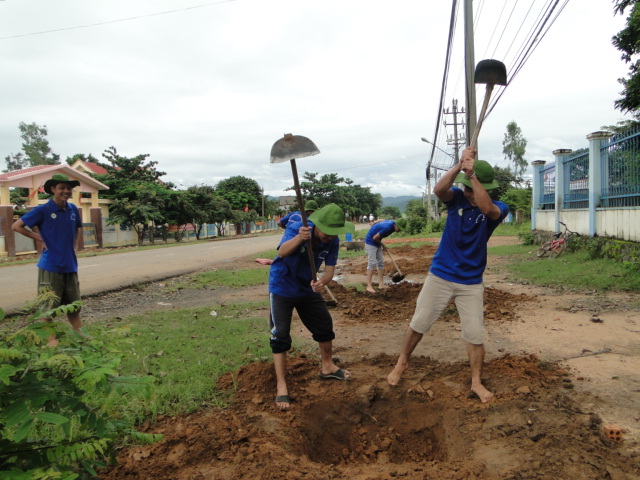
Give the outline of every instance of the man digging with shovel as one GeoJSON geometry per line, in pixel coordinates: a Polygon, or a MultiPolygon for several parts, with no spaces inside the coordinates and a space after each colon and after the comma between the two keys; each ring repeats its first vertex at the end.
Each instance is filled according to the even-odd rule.
{"type": "Polygon", "coordinates": [[[467,344],[467,350],[471,371],[471,391],[484,403],[489,402],[494,395],[482,385],[481,376],[485,352],[483,343],[484,329],[483,295],[484,291],[482,280],[487,260],[487,242],[495,229],[509,213],[508,206],[502,202],[492,200],[486,191],[499,186],[494,177],[494,170],[486,161],[474,161],[476,150],[471,146],[463,151],[461,160],[442,176],[434,188],[434,192],[447,208],[447,222],[438,249],[432,261],[430,270],[417,300],[414,314],[404,338],[401,352],[395,367],[387,377],[388,384],[394,386],[399,383],[402,375],[409,366],[409,357],[423,336],[446,309],[450,300],[454,299],[460,318],[463,339],[467,344]],[[454,182],[464,184],[464,191],[452,186],[454,182]]]}
{"type": "Polygon", "coordinates": [[[392,220],[386,220],[375,222],[371,227],[365,238],[365,250],[367,257],[367,286],[366,291],[370,293],[377,293],[373,286],[373,281],[374,271],[377,270],[378,287],[381,289],[389,288],[384,285],[384,264],[385,266],[383,251],[384,246],[382,240],[393,233],[401,231],[405,227],[406,223],[405,219],[401,219],[396,222],[392,220]]]}
{"type": "Polygon", "coordinates": [[[321,293],[332,279],[337,262],[339,249],[339,234],[355,231],[354,224],[344,221],[344,211],[336,204],[329,204],[309,216],[308,224],[301,222],[289,223],[278,247],[278,255],[271,265],[269,280],[271,345],[277,382],[276,405],[281,410],[289,410],[291,406],[286,380],[286,352],[290,350],[292,341],[290,333],[293,309],[295,308],[303,324],[312,333],[312,337],[319,345],[321,360],[321,368],[318,375],[322,379],[348,380],[351,376],[350,372],[335,365],[332,358],[332,341],[335,337],[332,319],[321,293]],[[315,273],[324,261],[324,273],[320,279],[316,280],[315,273]],[[308,253],[307,248],[311,248],[314,263],[313,272],[308,253]]]}

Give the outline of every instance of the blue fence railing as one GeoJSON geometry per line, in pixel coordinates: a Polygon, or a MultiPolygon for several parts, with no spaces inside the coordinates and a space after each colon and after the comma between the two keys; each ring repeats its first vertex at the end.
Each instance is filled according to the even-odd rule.
{"type": "Polygon", "coordinates": [[[541,210],[550,210],[555,208],[555,165],[551,164],[540,171],[540,176],[539,185],[542,185],[539,202],[541,210]]]}
{"type": "Polygon", "coordinates": [[[603,172],[601,178],[601,207],[631,207],[640,206],[640,128],[636,128],[610,138],[609,143],[601,148],[603,172]]]}
{"type": "Polygon", "coordinates": [[[563,160],[564,197],[563,202],[564,207],[568,209],[575,208],[588,208],[589,190],[589,153],[587,149],[583,149],[573,153],[573,154],[563,160]]]}

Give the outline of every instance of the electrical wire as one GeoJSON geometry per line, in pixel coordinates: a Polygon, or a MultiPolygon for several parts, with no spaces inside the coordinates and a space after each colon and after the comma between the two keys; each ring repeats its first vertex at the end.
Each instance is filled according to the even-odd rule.
{"type": "MultiPolygon", "coordinates": [[[[445,65],[443,73],[441,92],[435,130],[433,138],[437,139],[442,116],[445,95],[452,52],[452,48],[457,17],[457,0],[452,0],[452,5],[447,46],[447,50],[445,58],[445,65]]],[[[426,169],[426,176],[427,180],[430,180],[430,172],[436,149],[433,141],[432,145],[431,154],[430,154],[426,169]]]]}
{"type": "Polygon", "coordinates": [[[153,13],[131,17],[126,18],[94,23],[48,30],[8,36],[0,37],[0,40],[4,40],[52,33],[71,30],[105,25],[140,19],[150,17],[171,14],[189,10],[202,8],[220,4],[232,2],[236,0],[219,0],[219,1],[188,7],[166,11],[153,13]]]}
{"type": "MultiPolygon", "coordinates": [[[[552,20],[551,16],[561,0],[555,0],[555,3],[550,8],[543,21],[539,24],[535,38],[529,43],[518,64],[511,70],[511,74],[508,79],[507,86],[512,82],[515,76],[519,73],[526,62],[538,46],[560,14],[566,6],[569,0],[564,0],[552,20]]],[[[491,101],[486,114],[488,116],[504,93],[507,87],[503,87],[491,101]]]]}

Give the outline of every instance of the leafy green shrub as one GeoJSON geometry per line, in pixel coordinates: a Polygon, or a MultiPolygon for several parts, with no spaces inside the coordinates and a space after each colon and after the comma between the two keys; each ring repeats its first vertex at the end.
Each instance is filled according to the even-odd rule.
{"type": "Polygon", "coordinates": [[[108,459],[113,457],[113,448],[125,436],[136,442],[153,443],[163,436],[138,433],[130,423],[114,418],[100,407],[99,399],[113,391],[134,398],[141,395],[149,395],[153,377],[119,376],[118,371],[122,356],[106,350],[99,341],[85,339],[70,331],[68,325],[55,322],[35,322],[36,319],[60,316],[80,308],[81,301],[45,312],[38,311],[28,319],[31,323],[15,332],[0,331],[0,479],[67,479],[97,477],[96,469],[105,466],[108,459]],[[55,347],[47,346],[51,333],[55,333],[60,343],[55,347]]]}
{"type": "Polygon", "coordinates": [[[535,243],[534,236],[530,230],[528,231],[521,231],[518,233],[518,237],[519,237],[523,245],[532,245],[535,243]]]}
{"type": "Polygon", "coordinates": [[[423,232],[426,225],[426,220],[418,216],[409,218],[407,226],[407,234],[412,235],[419,234],[423,232]]]}
{"type": "Polygon", "coordinates": [[[439,219],[428,222],[424,230],[423,229],[424,233],[428,233],[443,232],[446,222],[446,218],[441,218],[439,219]]]}

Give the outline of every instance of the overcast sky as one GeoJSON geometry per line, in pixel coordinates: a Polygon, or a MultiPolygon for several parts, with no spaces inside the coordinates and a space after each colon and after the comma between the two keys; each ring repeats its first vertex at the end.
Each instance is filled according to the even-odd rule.
{"type": "MultiPolygon", "coordinates": [[[[21,152],[20,122],[46,125],[51,148],[63,158],[82,152],[100,158],[105,149],[114,145],[122,156],[150,155],[167,180],[184,187],[197,184],[213,185],[229,176],[242,175],[256,180],[269,195],[282,195],[293,184],[289,163],[270,164],[271,146],[287,132],[311,138],[322,153],[297,161],[299,172],[337,173],[384,196],[422,195],[430,147],[419,138],[434,140],[452,3],[418,0],[329,0],[311,2],[304,0],[91,0],[0,0],[0,41],[2,113],[0,117],[0,170],[5,170],[4,157],[21,152]]],[[[585,135],[626,118],[612,107],[622,88],[616,80],[629,72],[610,38],[624,27],[624,17],[614,17],[611,0],[571,0],[502,95],[483,126],[479,144],[480,158],[505,167],[501,145],[508,122],[516,120],[528,142],[525,159],[551,161],[553,149],[588,147],[585,135]]],[[[475,59],[498,58],[510,68],[525,36],[548,1],[476,0],[475,59]]],[[[445,107],[455,98],[464,107],[463,48],[463,19],[459,16],[445,107]]],[[[482,85],[477,92],[478,106],[485,91],[482,85]]],[[[450,153],[443,137],[437,144],[450,153]]]]}

